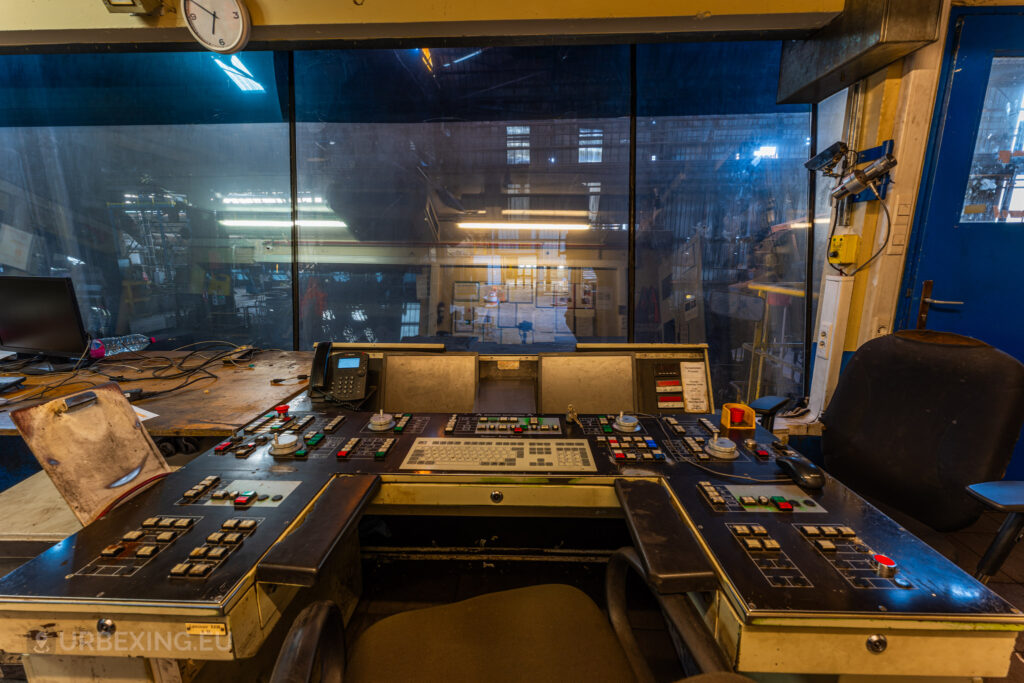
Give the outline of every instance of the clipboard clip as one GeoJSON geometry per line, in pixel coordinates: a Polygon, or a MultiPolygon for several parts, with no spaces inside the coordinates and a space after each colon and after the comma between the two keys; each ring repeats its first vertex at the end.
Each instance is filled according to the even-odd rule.
{"type": "Polygon", "coordinates": [[[87,406],[96,402],[97,398],[95,393],[91,391],[88,391],[66,397],[58,407],[56,412],[58,415],[87,406]]]}

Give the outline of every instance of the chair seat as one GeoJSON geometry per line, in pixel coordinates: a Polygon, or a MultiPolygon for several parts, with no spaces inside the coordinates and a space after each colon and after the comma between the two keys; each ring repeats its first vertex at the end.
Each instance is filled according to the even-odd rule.
{"type": "Polygon", "coordinates": [[[493,683],[508,681],[558,681],[619,682],[636,680],[612,628],[596,604],[579,589],[565,585],[548,584],[488,594],[456,603],[401,613],[384,619],[370,627],[355,644],[346,672],[346,682],[403,681],[429,682],[487,681],[493,683]]]}
{"type": "Polygon", "coordinates": [[[970,485],[966,487],[969,493],[986,503],[994,509],[1005,512],[1024,512],[1024,482],[1014,481],[991,481],[970,485]]]}

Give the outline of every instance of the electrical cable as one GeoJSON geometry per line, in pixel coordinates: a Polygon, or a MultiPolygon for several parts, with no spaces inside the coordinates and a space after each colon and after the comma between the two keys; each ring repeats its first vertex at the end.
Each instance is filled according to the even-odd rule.
{"type": "Polygon", "coordinates": [[[887,204],[883,201],[877,188],[877,183],[874,181],[869,181],[868,186],[879,201],[886,218],[886,228],[885,237],[882,244],[867,261],[850,273],[850,276],[855,275],[866,268],[881,255],[888,245],[891,237],[891,231],[892,221],[890,212],[887,204]]]}
{"type": "MultiPolygon", "coordinates": [[[[868,187],[879,201],[886,218],[886,227],[885,238],[882,244],[872,255],[869,259],[852,271],[848,273],[834,264],[826,258],[829,265],[841,275],[849,277],[853,276],[862,271],[878,258],[887,247],[891,237],[891,231],[892,221],[890,212],[888,206],[882,199],[878,190],[876,181],[873,180],[868,182],[868,187]]],[[[836,207],[833,207],[832,214],[832,223],[825,249],[829,249],[838,223],[838,211],[836,207]]]]}

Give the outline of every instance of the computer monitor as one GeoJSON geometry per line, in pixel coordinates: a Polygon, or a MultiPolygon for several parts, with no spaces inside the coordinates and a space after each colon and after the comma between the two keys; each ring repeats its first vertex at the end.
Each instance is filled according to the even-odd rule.
{"type": "Polygon", "coordinates": [[[83,355],[89,342],[83,323],[71,279],[66,277],[0,276],[0,348],[28,355],[35,355],[53,358],[76,359],[83,355]]]}

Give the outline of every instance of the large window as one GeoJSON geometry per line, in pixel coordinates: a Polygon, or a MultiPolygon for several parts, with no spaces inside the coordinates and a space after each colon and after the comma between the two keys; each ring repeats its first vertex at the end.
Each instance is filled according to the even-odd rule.
{"type": "Polygon", "coordinates": [[[289,230],[276,227],[289,220],[288,129],[276,88],[273,54],[251,53],[231,58],[195,53],[173,54],[8,56],[0,58],[0,269],[3,274],[63,275],[72,277],[88,331],[96,337],[141,332],[174,346],[199,340],[226,339],[272,347],[291,346],[290,249],[273,247],[275,237],[288,239],[289,230]]]}
{"type": "Polygon", "coordinates": [[[802,389],[807,236],[812,225],[807,216],[808,175],[802,164],[810,157],[810,107],[775,105],[780,48],[777,43],[714,43],[639,46],[637,59],[638,91],[636,199],[637,239],[635,338],[637,342],[708,342],[715,394],[721,400],[748,400],[770,393],[799,395],[802,389]]]}
{"type": "Polygon", "coordinates": [[[523,346],[569,348],[577,341],[625,341],[628,294],[629,47],[604,46],[561,48],[459,48],[428,50],[321,51],[295,53],[299,197],[312,196],[317,204],[300,204],[299,239],[302,347],[327,338],[349,341],[442,341],[455,348],[515,351],[523,346]]]}
{"type": "Polygon", "coordinates": [[[780,44],[767,42],[251,52],[229,57],[200,53],[2,56],[0,66],[0,274],[68,274],[74,279],[89,330],[94,336],[142,332],[174,346],[204,339],[246,341],[265,347],[308,348],[318,340],[361,342],[430,341],[488,352],[571,349],[577,341],[708,342],[718,398],[748,400],[764,393],[802,393],[807,241],[814,225],[807,215],[809,107],[775,105],[780,44]]]}

